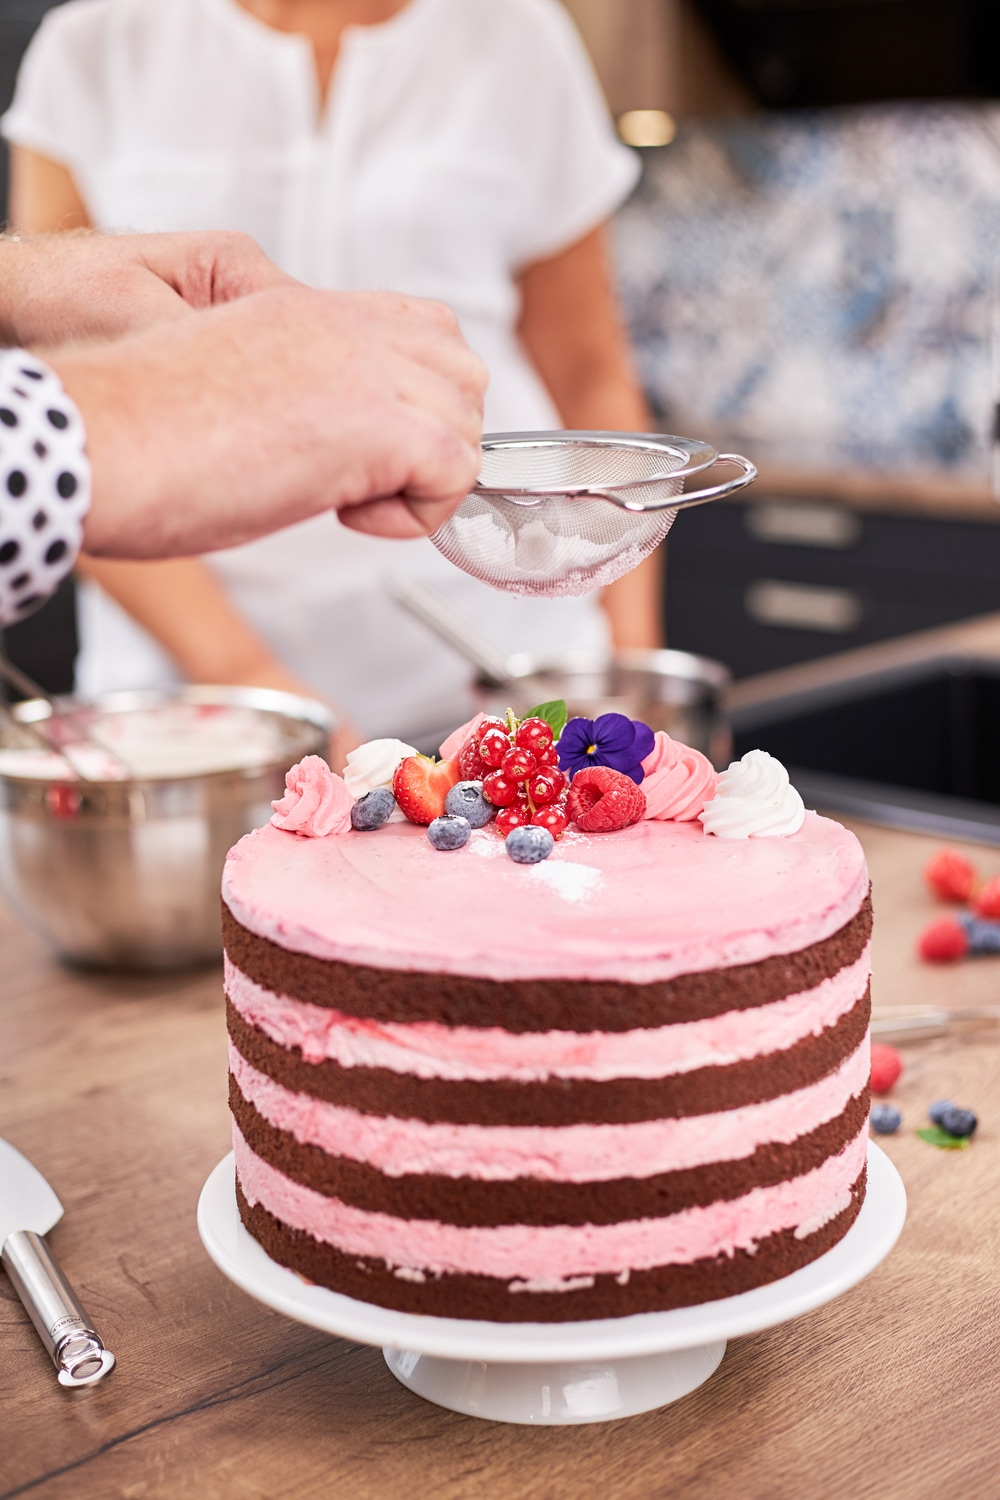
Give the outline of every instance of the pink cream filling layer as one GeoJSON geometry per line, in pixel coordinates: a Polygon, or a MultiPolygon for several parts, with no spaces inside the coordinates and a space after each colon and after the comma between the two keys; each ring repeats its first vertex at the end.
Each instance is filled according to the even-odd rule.
{"type": "Polygon", "coordinates": [[[721,1066],[784,1050],[834,1024],[863,996],[870,972],[870,946],[859,959],[812,989],[763,1006],[700,1021],[619,1033],[562,1032],[512,1034],[500,1028],[449,1027],[436,1023],[398,1024],[362,1019],[279,995],[256,984],[225,958],[225,986],[228,997],[243,1019],[285,1048],[298,1047],[308,1063],[333,1060],[343,1067],[383,1068],[398,1074],[455,1081],[511,1080],[540,1082],[552,1077],[598,1081],[626,1078],[654,1079],[685,1073],[704,1066],[721,1066]]]}
{"type": "Polygon", "coordinates": [[[814,1084],[773,1100],[712,1114],[629,1124],[579,1124],[557,1127],[460,1125],[369,1115],[286,1089],[252,1067],[230,1043],[230,1068],[244,1096],[272,1126],[330,1154],[369,1164],[387,1175],[426,1174],[502,1181],[525,1177],[539,1180],[579,1182],[648,1177],[659,1173],[749,1157],[761,1144],[789,1143],[839,1115],[866,1085],[870,1063],[868,1037],[836,1071],[814,1084]]]}
{"type": "Polygon", "coordinates": [[[740,1199],[685,1210],[672,1216],[607,1225],[462,1227],[423,1220],[408,1220],[360,1210],[295,1183],[254,1155],[234,1125],[234,1148],[239,1179],[249,1203],[261,1205],[284,1223],[346,1253],[383,1259],[390,1265],[427,1273],[480,1274],[548,1283],[553,1279],[641,1270],[667,1264],[689,1264],[703,1258],[754,1250],[759,1240],[791,1228],[802,1238],[820,1228],[850,1204],[852,1186],[866,1162],[867,1128],[839,1154],[807,1174],[770,1188],[756,1188],[740,1199]]]}

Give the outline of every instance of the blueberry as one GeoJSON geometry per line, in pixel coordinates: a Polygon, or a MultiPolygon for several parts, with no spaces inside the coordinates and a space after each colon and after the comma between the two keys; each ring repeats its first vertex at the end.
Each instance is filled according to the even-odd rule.
{"type": "Polygon", "coordinates": [[[940,1112],[940,1117],[936,1122],[945,1132],[957,1138],[964,1139],[972,1136],[979,1122],[973,1111],[950,1105],[940,1112]]]}
{"type": "Polygon", "coordinates": [[[1000,922],[976,917],[971,914],[962,913],[958,919],[967,934],[970,954],[976,955],[1000,953],[1000,922]]]}
{"type": "Polygon", "coordinates": [[[870,1126],[878,1134],[888,1135],[896,1133],[902,1122],[901,1112],[893,1105],[885,1103],[878,1103],[873,1106],[870,1113],[870,1126]]]}
{"type": "Polygon", "coordinates": [[[447,814],[433,820],[428,827],[427,832],[429,840],[433,847],[440,851],[452,851],[463,847],[471,837],[472,825],[466,817],[447,814]]]}
{"type": "Polygon", "coordinates": [[[929,1117],[932,1122],[942,1128],[942,1115],[956,1107],[951,1100],[938,1100],[931,1104],[927,1112],[929,1117]]]}
{"type": "Polygon", "coordinates": [[[459,782],[449,790],[445,802],[446,813],[467,819],[471,826],[478,829],[486,825],[496,813],[496,808],[483,797],[482,781],[469,780],[459,782]]]}
{"type": "Polygon", "coordinates": [[[514,828],[506,837],[505,846],[509,855],[516,863],[529,865],[535,864],[547,858],[554,848],[555,840],[550,831],[544,827],[533,825],[523,825],[514,828]]]}
{"type": "Polygon", "coordinates": [[[391,791],[386,787],[377,787],[358,800],[351,809],[351,822],[354,829],[360,831],[369,831],[382,826],[389,818],[396,807],[395,799],[391,791]]]}

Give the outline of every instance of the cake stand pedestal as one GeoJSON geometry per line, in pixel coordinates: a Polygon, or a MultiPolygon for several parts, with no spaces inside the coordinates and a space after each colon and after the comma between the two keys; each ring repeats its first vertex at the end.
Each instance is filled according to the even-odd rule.
{"type": "Polygon", "coordinates": [[[853,1287],[881,1262],[895,1244],[906,1215],[905,1190],[895,1167],[874,1143],[869,1143],[867,1199],[858,1217],[844,1239],[814,1263],[768,1286],[699,1306],[619,1318],[560,1324],[502,1324],[406,1314],[368,1304],[308,1283],[271,1260],[241,1224],[236,1203],[232,1154],[219,1163],[205,1184],[198,1206],[198,1229],[206,1249],[220,1270],[252,1297],[295,1320],[360,1343],[380,1346],[393,1376],[415,1393],[446,1408],[491,1420],[542,1425],[581,1424],[624,1417],[663,1406],[694,1390],[712,1375],[722,1360],[727,1340],[788,1321],[825,1304],[853,1287]]]}

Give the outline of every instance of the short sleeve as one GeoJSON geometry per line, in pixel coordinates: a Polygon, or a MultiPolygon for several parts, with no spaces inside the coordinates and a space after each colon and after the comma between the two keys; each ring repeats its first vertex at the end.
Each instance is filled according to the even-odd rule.
{"type": "Polygon", "coordinates": [[[629,196],[641,172],[636,154],[619,141],[593,67],[574,23],[557,0],[505,0],[512,10],[520,10],[526,33],[518,50],[517,74],[513,82],[519,157],[526,175],[524,211],[513,248],[514,265],[524,265],[559,253],[606,220],[629,196]]]}
{"type": "Polygon", "coordinates": [[[72,167],[106,149],[106,126],[100,102],[104,95],[107,66],[104,19],[109,0],[74,0],[47,13],[25,54],[18,74],[13,102],[0,121],[0,129],[7,141],[72,167]]]}

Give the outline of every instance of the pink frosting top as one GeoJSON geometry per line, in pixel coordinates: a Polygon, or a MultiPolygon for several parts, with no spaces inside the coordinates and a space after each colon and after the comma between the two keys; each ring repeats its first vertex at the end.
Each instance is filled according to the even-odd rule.
{"type": "Polygon", "coordinates": [[[343,833],[351,829],[351,810],[354,800],[343,779],[331,770],[321,757],[311,754],[292,767],[286,774],[286,793],[283,798],[272,803],[273,813],[270,821],[274,828],[312,838],[322,838],[330,834],[343,833]]]}
{"type": "Polygon", "coordinates": [[[660,820],[693,821],[699,817],[707,802],[714,797],[719,774],[701,752],[674,740],[662,731],[655,734],[654,748],[642,764],[646,775],[641,785],[646,797],[646,817],[660,820]]]}
{"type": "Polygon", "coordinates": [[[556,977],[650,982],[795,951],[833,934],[857,912],[869,885],[863,854],[855,836],[835,822],[809,812],[800,831],[788,838],[729,841],[707,838],[699,824],[646,820],[613,834],[567,833],[547,860],[531,867],[513,863],[493,827],[475,831],[465,849],[445,855],[433,849],[423,828],[405,822],[339,838],[290,840],[273,826],[251,832],[230,852],[223,876],[223,896],[242,925],[288,949],[323,958],[396,969],[508,979],[556,977]]]}

